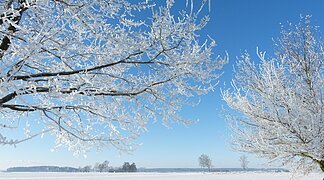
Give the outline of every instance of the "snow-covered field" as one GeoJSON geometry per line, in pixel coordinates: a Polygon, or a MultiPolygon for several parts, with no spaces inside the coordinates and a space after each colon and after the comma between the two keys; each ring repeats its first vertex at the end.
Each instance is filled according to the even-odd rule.
{"type": "MultiPolygon", "coordinates": [[[[291,174],[286,172],[250,172],[242,173],[228,172],[224,173],[218,172],[220,173],[115,173],[117,174],[111,173],[0,173],[0,180],[110,180],[108,179],[115,180],[289,180],[291,177],[291,174]]],[[[323,180],[324,173],[313,173],[306,176],[300,176],[291,178],[295,180],[323,180]]]]}

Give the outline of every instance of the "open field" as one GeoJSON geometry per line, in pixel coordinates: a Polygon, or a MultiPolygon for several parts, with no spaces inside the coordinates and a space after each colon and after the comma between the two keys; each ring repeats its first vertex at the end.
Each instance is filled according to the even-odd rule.
{"type": "MultiPolygon", "coordinates": [[[[109,179],[114,180],[289,180],[291,176],[291,173],[283,172],[241,172],[237,173],[233,172],[218,172],[216,173],[120,173],[116,174],[112,173],[0,173],[0,179],[3,180],[105,180],[109,179]]],[[[313,173],[306,176],[300,176],[292,178],[295,180],[323,180],[324,173],[313,173]]]]}

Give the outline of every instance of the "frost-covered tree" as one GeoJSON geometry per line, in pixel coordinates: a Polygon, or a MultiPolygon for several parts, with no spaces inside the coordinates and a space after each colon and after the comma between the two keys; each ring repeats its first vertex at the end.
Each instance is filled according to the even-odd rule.
{"type": "Polygon", "coordinates": [[[93,171],[96,172],[100,172],[99,166],[100,164],[101,163],[97,162],[94,164],[93,171]]]}
{"type": "Polygon", "coordinates": [[[323,106],[323,76],[324,48],[322,39],[318,38],[319,32],[316,27],[312,26],[310,22],[310,16],[305,16],[296,26],[290,25],[288,30],[282,30],[281,37],[277,40],[275,57],[271,58],[267,58],[263,52],[257,52],[260,62],[258,65],[252,62],[250,55],[246,53],[239,58],[235,71],[236,71],[233,81],[233,90],[227,90],[223,92],[223,98],[231,108],[242,113],[242,116],[230,116],[231,127],[233,128],[233,145],[239,150],[246,152],[257,154],[259,156],[267,158],[271,161],[278,160],[292,165],[296,168],[307,172],[319,167],[324,172],[324,129],[323,106]]]}
{"type": "Polygon", "coordinates": [[[130,172],[130,168],[131,166],[129,162],[124,162],[124,163],[121,169],[122,169],[123,172],[130,172]]]}
{"type": "Polygon", "coordinates": [[[210,171],[212,166],[212,162],[211,158],[207,155],[205,154],[201,154],[203,155],[199,156],[198,161],[200,166],[203,168],[205,167],[208,168],[209,173],[210,171]]]}
{"type": "Polygon", "coordinates": [[[90,172],[92,168],[91,165],[87,165],[85,166],[81,168],[80,167],[80,172],[90,172]]]}
{"type": "Polygon", "coordinates": [[[146,129],[146,125],[149,120],[160,121],[167,125],[169,121],[188,123],[177,115],[183,104],[192,104],[190,97],[207,93],[213,90],[219,76],[218,71],[227,60],[212,57],[212,51],[215,46],[215,41],[199,39],[198,31],[204,27],[209,18],[201,13],[207,0],[203,0],[198,4],[190,1],[178,15],[170,14],[175,1],[166,0],[164,7],[157,7],[152,1],[102,0],[98,1],[88,0],[1,0],[0,6],[0,144],[16,144],[40,134],[49,133],[56,137],[57,146],[65,146],[73,152],[82,153],[88,151],[92,147],[99,147],[113,146],[122,150],[130,150],[133,139],[146,129]],[[6,134],[7,129],[24,129],[26,139],[17,139],[6,134]]]}
{"type": "Polygon", "coordinates": [[[246,155],[242,155],[241,157],[240,155],[240,160],[239,158],[241,166],[243,170],[246,170],[248,166],[249,161],[248,160],[246,155]]]}
{"type": "Polygon", "coordinates": [[[105,160],[107,161],[103,161],[105,162],[99,164],[98,167],[98,171],[101,172],[108,172],[109,170],[109,161],[105,160]]]}
{"type": "Polygon", "coordinates": [[[133,162],[130,166],[130,167],[129,171],[132,172],[137,172],[137,168],[135,163],[133,162]]]}

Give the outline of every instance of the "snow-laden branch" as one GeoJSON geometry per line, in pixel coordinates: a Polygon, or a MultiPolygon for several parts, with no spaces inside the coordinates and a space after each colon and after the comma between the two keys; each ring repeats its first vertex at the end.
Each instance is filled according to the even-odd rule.
{"type": "MultiPolygon", "coordinates": [[[[209,40],[201,42],[198,36],[197,32],[204,27],[208,20],[208,16],[202,17],[197,13],[192,14],[183,12],[178,15],[171,14],[174,1],[166,1],[166,7],[156,7],[153,1],[145,1],[137,3],[117,0],[102,1],[82,0],[52,0],[48,1],[40,0],[7,0],[1,1],[0,14],[0,43],[5,44],[1,49],[0,64],[0,111],[2,130],[19,121],[32,124],[24,127],[26,132],[37,130],[40,126],[51,129],[51,134],[56,136],[57,146],[67,146],[71,151],[82,153],[93,147],[113,146],[119,149],[130,150],[132,142],[141,132],[146,130],[146,125],[149,120],[162,120],[165,125],[170,121],[188,123],[177,115],[183,104],[190,103],[190,96],[205,94],[213,90],[221,73],[217,71],[227,62],[226,58],[213,58],[212,52],[216,42],[209,40]],[[36,117],[36,120],[30,120],[28,116],[36,117]],[[138,16],[140,11],[144,16],[138,16]],[[36,128],[33,123],[39,123],[36,128]]],[[[202,6],[199,11],[203,8],[206,1],[201,1],[202,6]]]]}

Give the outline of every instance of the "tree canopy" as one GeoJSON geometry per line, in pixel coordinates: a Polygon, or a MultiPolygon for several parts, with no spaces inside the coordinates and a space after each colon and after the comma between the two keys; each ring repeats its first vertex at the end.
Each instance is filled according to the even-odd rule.
{"type": "Polygon", "coordinates": [[[196,12],[191,8],[187,8],[178,14],[171,14],[174,1],[167,0],[164,6],[158,7],[151,1],[134,2],[123,0],[5,0],[0,2],[0,144],[14,145],[40,134],[49,133],[56,137],[57,146],[64,146],[76,153],[83,153],[94,147],[98,148],[110,146],[123,150],[132,150],[132,142],[145,128],[149,120],[160,121],[166,124],[170,121],[188,123],[177,115],[183,104],[191,104],[191,96],[205,94],[213,90],[220,75],[218,71],[226,62],[226,58],[212,58],[212,51],[216,44],[214,40],[200,40],[197,33],[208,23],[209,16],[200,15],[206,1],[201,1],[196,12]],[[26,139],[18,139],[7,137],[5,129],[24,129],[26,139]]]}
{"type": "Polygon", "coordinates": [[[210,171],[212,166],[212,162],[211,158],[207,155],[205,154],[201,154],[203,155],[199,156],[198,161],[200,166],[203,168],[205,167],[209,169],[207,170],[210,171]]]}
{"type": "Polygon", "coordinates": [[[234,146],[239,150],[256,154],[261,157],[265,157],[270,161],[279,160],[292,165],[296,168],[308,171],[320,167],[324,172],[324,146],[323,95],[323,77],[324,73],[323,68],[324,50],[323,41],[319,36],[317,28],[310,23],[310,16],[305,16],[296,26],[290,25],[287,30],[283,29],[281,33],[281,37],[275,43],[276,50],[275,57],[271,58],[267,58],[264,52],[258,52],[258,56],[261,62],[258,65],[252,61],[251,56],[247,53],[243,54],[239,59],[235,70],[235,77],[232,82],[233,89],[223,91],[223,97],[229,106],[243,115],[241,116],[229,116],[232,129],[234,134],[233,141],[234,146]]]}

